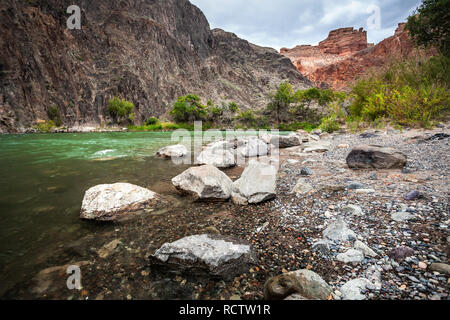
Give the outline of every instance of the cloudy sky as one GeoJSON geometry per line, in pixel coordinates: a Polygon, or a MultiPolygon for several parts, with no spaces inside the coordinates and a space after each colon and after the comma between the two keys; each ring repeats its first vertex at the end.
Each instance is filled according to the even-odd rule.
{"type": "Polygon", "coordinates": [[[330,30],[345,27],[363,28],[368,31],[368,41],[377,43],[393,34],[399,22],[403,22],[421,2],[420,0],[189,0],[204,12],[212,28],[220,28],[235,33],[240,37],[258,45],[272,47],[278,49],[285,47],[291,48],[299,44],[310,44],[315,45],[327,37],[330,30]]]}

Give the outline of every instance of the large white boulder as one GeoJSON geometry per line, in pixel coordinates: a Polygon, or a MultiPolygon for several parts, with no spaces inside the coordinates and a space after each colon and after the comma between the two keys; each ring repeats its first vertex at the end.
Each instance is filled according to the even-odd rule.
{"type": "Polygon", "coordinates": [[[274,198],[276,195],[276,186],[277,170],[274,166],[261,162],[255,160],[251,160],[245,169],[240,178],[233,183],[232,190],[232,198],[235,203],[243,205],[250,204],[256,204],[274,198]]]}
{"type": "Polygon", "coordinates": [[[171,145],[173,146],[168,146],[163,148],[158,151],[156,155],[159,157],[171,159],[172,158],[180,158],[186,156],[188,152],[186,146],[182,145],[171,145]]]}
{"type": "Polygon", "coordinates": [[[192,194],[196,199],[203,200],[226,200],[230,198],[232,186],[232,180],[224,173],[212,165],[206,165],[198,167],[192,167],[172,179],[172,183],[176,188],[184,193],[192,194]]]}
{"type": "Polygon", "coordinates": [[[218,168],[226,168],[235,166],[236,164],[234,153],[229,150],[223,149],[207,148],[203,150],[197,158],[197,163],[203,165],[212,165],[218,168]]]}
{"type": "Polygon", "coordinates": [[[166,269],[174,269],[184,271],[188,271],[190,275],[197,272],[206,273],[211,275],[223,277],[227,279],[231,279],[235,276],[248,270],[255,261],[249,242],[221,235],[204,234],[185,237],[174,242],[163,244],[151,257],[154,264],[161,265],[166,269]]]}
{"type": "Polygon", "coordinates": [[[108,184],[98,185],[87,190],[83,199],[80,218],[89,220],[108,221],[122,220],[126,218],[131,214],[151,206],[154,206],[160,202],[160,197],[154,192],[148,189],[127,183],[117,183],[113,184],[108,184]]]}
{"type": "Polygon", "coordinates": [[[255,138],[251,138],[247,140],[245,144],[239,147],[238,147],[237,151],[239,156],[247,158],[255,157],[260,156],[264,156],[268,155],[269,151],[269,149],[267,145],[263,140],[255,138]]]}

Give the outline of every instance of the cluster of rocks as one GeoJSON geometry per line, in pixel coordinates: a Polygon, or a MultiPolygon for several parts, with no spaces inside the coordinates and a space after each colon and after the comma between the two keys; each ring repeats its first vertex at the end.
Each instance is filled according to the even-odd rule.
{"type": "MultiPolygon", "coordinates": [[[[331,137],[320,132],[310,134],[293,134],[280,139],[284,148],[280,153],[281,172],[263,156],[251,158],[240,177],[234,182],[216,166],[209,164],[192,167],[172,179],[172,184],[182,193],[191,195],[195,200],[231,202],[240,205],[261,203],[276,197],[275,201],[265,204],[267,221],[254,231],[258,238],[249,237],[239,232],[232,232],[233,237],[220,235],[220,231],[201,233],[165,243],[147,257],[153,267],[176,274],[205,275],[231,280],[253,272],[261,266],[260,252],[249,239],[260,239],[264,243],[270,243],[271,224],[276,220],[277,227],[298,232],[300,240],[306,233],[307,254],[309,258],[301,268],[286,267],[281,274],[265,278],[264,298],[293,300],[314,299],[342,299],[347,300],[408,298],[415,299],[441,299],[449,296],[446,290],[449,272],[446,255],[432,244],[437,239],[428,229],[433,228],[437,234],[448,228],[448,208],[442,201],[444,193],[438,198],[439,188],[431,190],[421,189],[417,177],[413,177],[406,169],[414,165],[426,165],[420,152],[413,151],[411,145],[393,149],[398,140],[383,144],[385,136],[377,134],[364,137],[339,135],[331,137]],[[399,192],[388,186],[400,176],[415,187],[399,192]],[[315,145],[317,151],[312,153],[304,152],[315,145]],[[367,140],[368,144],[361,146],[361,139],[367,140]],[[333,276],[323,270],[332,270],[333,276]]],[[[139,212],[154,204],[150,201],[163,201],[159,195],[137,186],[116,184],[100,186],[87,191],[82,211],[82,217],[108,221],[125,217],[128,210],[139,212]],[[131,193],[135,198],[126,200],[131,193]]],[[[208,145],[202,150],[213,153],[225,146],[231,153],[245,148],[247,154],[260,154],[250,152],[260,139],[272,153],[273,137],[263,136],[246,140],[222,141],[208,145]]],[[[108,248],[117,244],[112,242],[99,251],[99,256],[109,256],[108,248]]],[[[258,210],[262,206],[239,206],[233,208],[246,208],[258,210]]],[[[430,139],[426,143],[443,143],[444,140],[430,139]]],[[[285,256],[278,263],[282,266],[285,256]]]]}

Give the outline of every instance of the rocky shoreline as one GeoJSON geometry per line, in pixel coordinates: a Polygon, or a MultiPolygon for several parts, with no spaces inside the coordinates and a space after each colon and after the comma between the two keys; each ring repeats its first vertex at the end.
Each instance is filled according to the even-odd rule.
{"type": "MultiPolygon", "coordinates": [[[[279,158],[280,168],[276,181],[276,198],[254,205],[241,205],[228,201],[214,202],[194,201],[190,196],[181,202],[174,201],[167,208],[143,211],[124,223],[109,225],[102,231],[70,244],[58,244],[51,257],[43,259],[41,272],[7,292],[3,298],[86,299],[215,299],[250,300],[268,298],[311,299],[422,299],[447,300],[449,292],[448,256],[449,248],[448,218],[449,153],[449,140],[450,126],[432,130],[376,131],[360,134],[323,134],[310,137],[308,144],[281,149],[279,158]],[[167,244],[191,236],[203,234],[240,239],[249,244],[254,255],[250,266],[229,279],[205,272],[201,273],[171,268],[152,262],[151,256],[167,244]],[[346,162],[349,152],[361,145],[376,145],[395,149],[407,156],[407,162],[404,168],[352,170],[346,162]],[[78,291],[67,290],[65,265],[78,263],[81,267],[83,289],[78,291]],[[318,292],[311,292],[310,287],[321,288],[318,292]]],[[[244,168],[239,166],[222,170],[234,181],[238,180],[244,168]]],[[[169,199],[176,191],[174,187],[165,197],[169,199]]]]}

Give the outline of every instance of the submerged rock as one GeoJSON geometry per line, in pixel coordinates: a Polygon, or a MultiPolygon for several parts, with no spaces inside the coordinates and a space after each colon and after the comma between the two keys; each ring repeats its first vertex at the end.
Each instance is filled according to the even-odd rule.
{"type": "Polygon", "coordinates": [[[246,204],[255,204],[272,199],[276,196],[276,185],[277,171],[275,167],[252,159],[247,166],[239,179],[233,183],[232,190],[232,195],[233,201],[237,204],[245,205],[246,204]]]}
{"type": "Polygon", "coordinates": [[[70,264],[59,266],[50,267],[40,271],[32,280],[31,283],[30,291],[40,296],[44,296],[48,294],[67,291],[67,280],[70,275],[66,272],[70,266],[76,266],[80,268],[89,264],[89,261],[81,261],[70,264]]]}
{"type": "Polygon", "coordinates": [[[407,159],[406,155],[392,148],[387,148],[376,146],[370,145],[372,146],[360,146],[353,149],[347,157],[347,163],[349,168],[354,169],[383,169],[402,168],[406,165],[407,159]]]}
{"type": "Polygon", "coordinates": [[[331,287],[317,274],[315,272],[304,269],[286,273],[272,278],[271,278],[266,282],[264,290],[264,296],[265,300],[281,300],[293,295],[296,294],[308,299],[323,300],[327,299],[331,295],[332,291],[331,287]]]}
{"type": "Polygon", "coordinates": [[[236,276],[247,271],[256,262],[250,246],[248,242],[230,237],[219,235],[203,234],[190,236],[183,238],[171,243],[165,243],[150,257],[153,263],[157,265],[162,265],[166,270],[173,271],[186,271],[190,274],[205,274],[222,277],[226,279],[231,279],[236,276]]]}
{"type": "Polygon", "coordinates": [[[187,148],[183,145],[171,145],[173,146],[168,146],[161,149],[155,154],[159,157],[160,157],[168,159],[175,158],[180,158],[186,156],[188,152],[187,148]]]}
{"type": "Polygon", "coordinates": [[[114,184],[108,184],[98,185],[86,191],[82,204],[80,219],[103,221],[114,221],[126,219],[132,214],[143,209],[160,204],[161,200],[158,194],[148,189],[127,183],[118,183],[114,184]]]}
{"type": "Polygon", "coordinates": [[[172,179],[172,184],[179,190],[184,193],[192,194],[196,199],[203,200],[226,200],[230,198],[232,186],[232,180],[224,173],[211,164],[198,167],[192,167],[172,179]]]}

